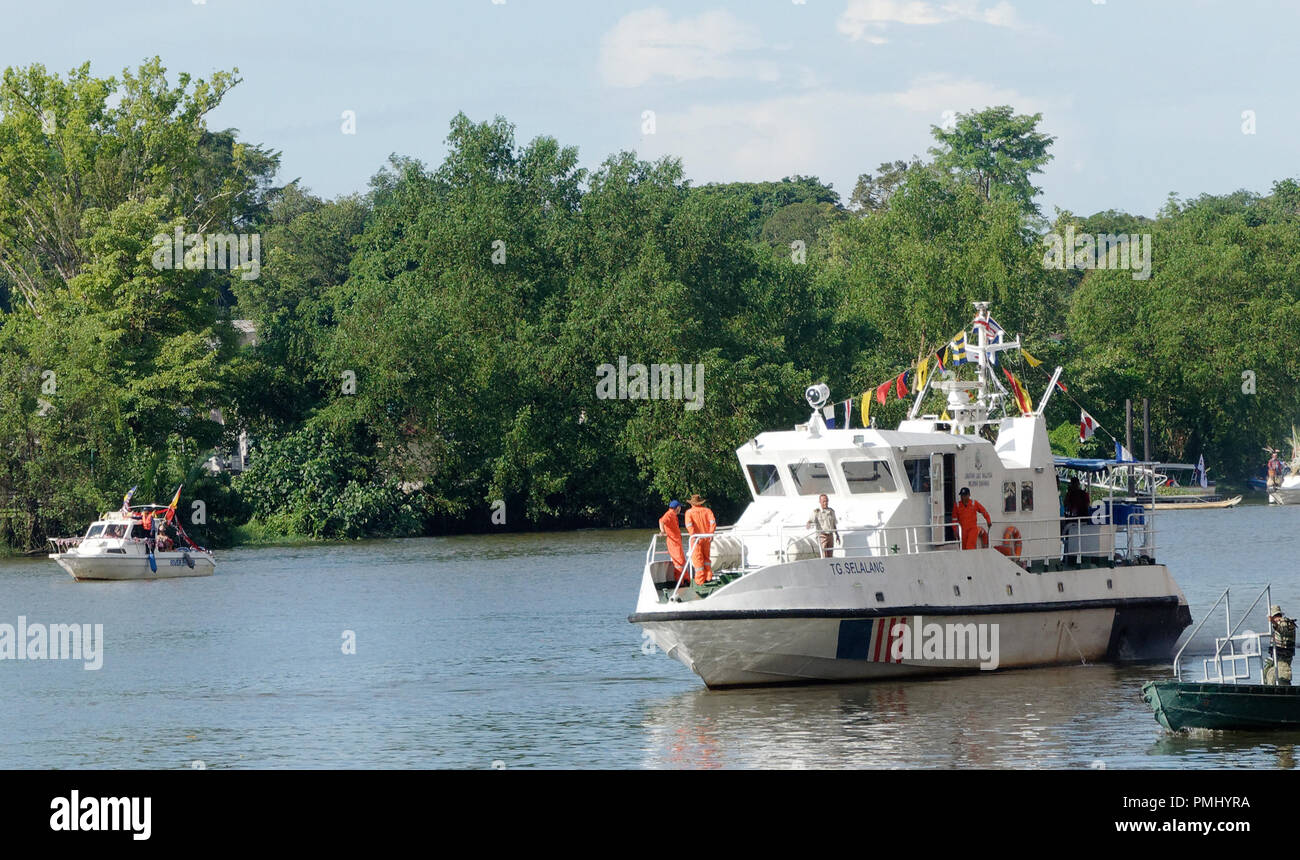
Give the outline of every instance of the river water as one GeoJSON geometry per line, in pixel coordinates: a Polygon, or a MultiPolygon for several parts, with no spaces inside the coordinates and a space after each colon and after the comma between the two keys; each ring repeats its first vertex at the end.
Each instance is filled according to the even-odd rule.
{"type": "MultiPolygon", "coordinates": [[[[1167,675],[1167,666],[1084,665],[990,673],[940,680],[709,692],[687,668],[659,653],[643,654],[640,630],[625,620],[634,607],[649,530],[591,531],[440,538],[236,550],[220,553],[215,577],[132,583],[76,583],[49,560],[0,560],[0,624],[103,624],[102,667],[88,671],[82,661],[0,660],[0,768],[834,768],[863,767],[1156,768],[1293,767],[1299,735],[1165,735],[1138,697],[1142,681],[1167,675]]],[[[1290,615],[1300,608],[1294,559],[1300,557],[1300,508],[1245,505],[1233,510],[1162,513],[1159,520],[1161,554],[1188,596],[1196,621],[1229,585],[1241,609],[1267,581],[1290,615]]]]}

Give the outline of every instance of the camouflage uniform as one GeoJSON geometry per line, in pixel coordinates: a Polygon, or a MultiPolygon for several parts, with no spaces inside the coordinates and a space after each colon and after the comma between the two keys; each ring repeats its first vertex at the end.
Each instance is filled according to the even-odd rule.
{"type": "Polygon", "coordinates": [[[1271,646],[1270,653],[1275,653],[1277,662],[1276,668],[1272,659],[1265,659],[1263,671],[1263,683],[1271,685],[1282,684],[1290,686],[1292,678],[1291,663],[1295,652],[1296,620],[1284,617],[1280,606],[1275,605],[1270,608],[1271,638],[1271,646]]]}

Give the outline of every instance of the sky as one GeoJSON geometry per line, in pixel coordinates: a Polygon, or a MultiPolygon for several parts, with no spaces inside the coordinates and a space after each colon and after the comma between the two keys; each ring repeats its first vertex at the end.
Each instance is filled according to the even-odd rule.
{"type": "Polygon", "coordinates": [[[1294,141],[1300,140],[1300,92],[1295,85],[1300,3],[1164,0],[772,0],[744,2],[567,2],[563,0],[376,0],[372,1],[118,0],[111,2],[0,2],[0,66],[39,64],[61,73],[89,61],[93,72],[107,77],[157,54],[170,73],[203,76],[237,67],[242,81],[210,116],[211,128],[239,128],[241,138],[282,152],[281,182],[296,179],[324,198],[361,191],[393,153],[439,164],[450,120],[460,111],[479,122],[499,115],[514,124],[519,144],[544,135],[578,148],[583,165],[592,168],[617,151],[632,150],[644,158],[679,157],[692,183],[776,180],[789,175],[814,175],[832,184],[847,203],[858,175],[886,161],[922,156],[933,142],[930,129],[961,113],[1007,103],[1019,113],[1042,113],[1040,130],[1055,137],[1052,161],[1037,178],[1045,215],[1061,208],[1082,216],[1110,208],[1154,216],[1172,192],[1183,199],[1244,189],[1266,194],[1274,181],[1297,175],[1294,141]],[[355,112],[354,133],[345,133],[344,111],[355,112]]]}

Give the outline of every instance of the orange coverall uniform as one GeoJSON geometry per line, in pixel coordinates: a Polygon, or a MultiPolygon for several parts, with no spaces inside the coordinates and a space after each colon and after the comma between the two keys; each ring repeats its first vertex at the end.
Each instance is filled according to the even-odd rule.
{"type": "Polygon", "coordinates": [[[666,543],[668,552],[674,566],[674,575],[679,577],[685,565],[685,557],[682,544],[681,532],[676,509],[671,508],[660,518],[659,523],[666,536],[666,543]]]}
{"type": "Polygon", "coordinates": [[[987,511],[981,503],[968,498],[965,502],[959,501],[954,508],[954,516],[961,529],[962,549],[972,549],[977,547],[978,531],[978,515],[983,515],[987,524],[991,530],[991,519],[987,511]]]}
{"type": "MultiPolygon", "coordinates": [[[[703,538],[696,541],[692,553],[692,562],[695,570],[694,579],[695,583],[701,585],[712,579],[711,560],[711,538],[703,538]]],[[[685,515],[689,535],[702,534],[713,534],[716,530],[716,520],[712,511],[705,506],[692,506],[685,515]]]]}

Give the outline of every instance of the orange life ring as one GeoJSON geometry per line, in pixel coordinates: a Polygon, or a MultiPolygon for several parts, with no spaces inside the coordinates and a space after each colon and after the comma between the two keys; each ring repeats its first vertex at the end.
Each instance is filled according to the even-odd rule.
{"type": "Polygon", "coordinates": [[[1015,526],[1008,526],[1004,531],[1002,543],[995,548],[1005,555],[1018,558],[1021,554],[1022,548],[1022,541],[1021,534],[1015,526]]]}
{"type": "Polygon", "coordinates": [[[987,548],[989,545],[989,536],[987,530],[983,527],[979,527],[977,535],[977,547],[982,548],[987,548]]]}

